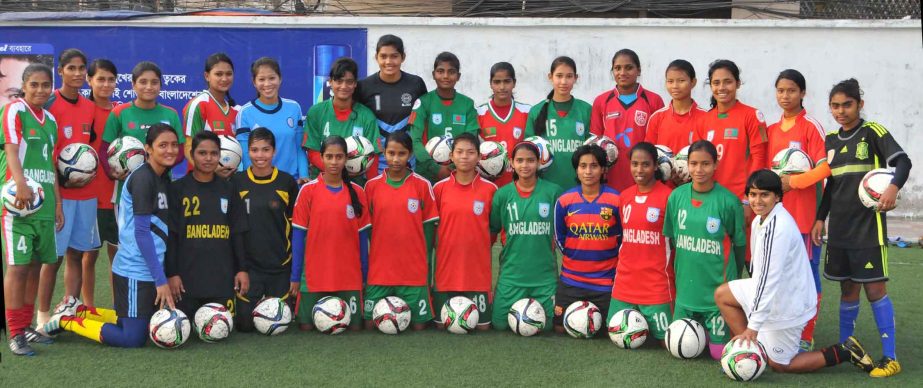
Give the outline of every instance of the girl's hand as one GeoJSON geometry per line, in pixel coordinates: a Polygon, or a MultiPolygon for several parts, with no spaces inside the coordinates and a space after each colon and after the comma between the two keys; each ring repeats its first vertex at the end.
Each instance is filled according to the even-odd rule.
{"type": "Polygon", "coordinates": [[[182,294],[185,293],[184,285],[180,276],[176,275],[168,279],[168,284],[170,288],[171,294],[173,299],[178,301],[182,299],[182,294]]]}
{"type": "Polygon", "coordinates": [[[34,194],[31,188],[26,183],[26,179],[16,180],[16,193],[15,200],[14,204],[16,208],[20,209],[24,209],[31,204],[34,198],[34,194]]]}
{"type": "Polygon", "coordinates": [[[240,271],[235,275],[234,282],[235,292],[241,295],[246,295],[249,290],[249,276],[247,272],[240,271]]]}
{"type": "Polygon", "coordinates": [[[217,175],[222,178],[226,179],[232,175],[232,174],[237,170],[229,166],[225,167],[219,166],[215,171],[216,175],[217,175]]]}
{"type": "Polygon", "coordinates": [[[290,287],[288,291],[289,298],[293,298],[297,297],[297,296],[300,291],[300,282],[290,282],[290,287]]]}
{"type": "Polygon", "coordinates": [[[56,200],[55,213],[55,225],[56,231],[60,231],[63,227],[65,223],[65,218],[63,212],[62,202],[56,200]]]}
{"type": "Polygon", "coordinates": [[[896,207],[896,200],[897,194],[899,190],[896,185],[890,184],[881,196],[879,200],[878,209],[876,209],[880,212],[886,212],[892,210],[896,207]]]}
{"type": "Polygon", "coordinates": [[[164,285],[156,287],[156,295],[155,299],[154,304],[159,306],[161,309],[166,308],[173,310],[175,310],[175,306],[171,291],[169,283],[164,285]]]}
{"type": "Polygon", "coordinates": [[[736,336],[731,339],[732,342],[739,341],[745,341],[744,343],[748,346],[753,343],[757,343],[758,332],[748,328],[742,333],[736,336]]]}
{"type": "Polygon", "coordinates": [[[449,167],[445,166],[441,166],[438,173],[438,179],[441,180],[446,178],[450,176],[452,171],[449,167]]]}
{"type": "Polygon", "coordinates": [[[821,246],[825,226],[824,221],[819,220],[815,222],[815,223],[811,231],[811,236],[813,243],[817,246],[821,246]]]}
{"type": "Polygon", "coordinates": [[[790,179],[791,179],[790,175],[786,174],[784,174],[780,176],[782,184],[782,188],[783,192],[787,192],[791,190],[792,190],[792,188],[790,184],[790,179]]]}
{"type": "Polygon", "coordinates": [[[126,170],[121,173],[122,174],[117,174],[113,171],[114,172],[110,175],[113,180],[118,180],[122,181],[126,179],[130,172],[126,170]]]}

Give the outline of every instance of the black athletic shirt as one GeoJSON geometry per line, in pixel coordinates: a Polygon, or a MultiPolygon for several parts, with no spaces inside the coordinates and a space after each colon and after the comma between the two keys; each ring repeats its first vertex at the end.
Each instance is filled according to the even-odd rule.
{"type": "Polygon", "coordinates": [[[244,171],[236,173],[232,179],[245,205],[249,220],[250,230],[247,237],[247,250],[246,259],[248,269],[265,274],[290,273],[292,253],[291,246],[291,217],[298,190],[297,183],[291,175],[275,168],[270,176],[262,177],[254,176],[249,168],[244,171]]]}
{"type": "Polygon", "coordinates": [[[422,79],[418,76],[401,71],[401,78],[395,83],[387,83],[381,80],[379,73],[377,72],[360,81],[359,81],[355,99],[372,110],[379,121],[379,126],[387,132],[393,132],[381,124],[392,126],[401,122],[409,117],[415,100],[427,93],[426,85],[422,79]]]}

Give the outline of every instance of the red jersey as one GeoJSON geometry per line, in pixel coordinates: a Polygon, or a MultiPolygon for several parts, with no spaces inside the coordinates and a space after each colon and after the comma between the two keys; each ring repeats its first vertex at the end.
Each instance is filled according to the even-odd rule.
{"type": "Polygon", "coordinates": [[[627,303],[645,305],[672,303],[675,298],[675,276],[671,248],[662,232],[667,203],[671,190],[668,186],[658,181],[651,192],[640,194],[636,185],[629,188],[621,194],[620,210],[622,215],[623,233],[615,279],[611,297],[627,303]]]}
{"type": "Polygon", "coordinates": [[[344,186],[336,189],[328,187],[321,176],[301,187],[295,204],[291,226],[308,231],[305,252],[305,276],[307,288],[310,292],[328,292],[362,290],[362,273],[360,259],[359,232],[371,226],[368,207],[365,193],[359,185],[351,183],[358,196],[363,209],[362,214],[357,215],[353,207],[348,189],[344,186]]]}
{"type": "MultiPolygon", "coordinates": [[[[504,145],[510,158],[512,158],[512,151],[515,146],[524,139],[524,134],[531,106],[514,101],[511,106],[507,107],[508,111],[504,116],[499,113],[491,100],[477,107],[478,119],[480,128],[479,135],[483,140],[499,142],[504,145]]],[[[499,188],[512,182],[512,170],[510,166],[502,175],[493,181],[499,188]]]]}
{"type": "MultiPolygon", "coordinates": [[[[106,175],[104,171],[100,167],[96,178],[87,187],[92,187],[92,191],[97,199],[97,205],[99,209],[113,209],[115,200],[115,182],[106,175]]],[[[96,138],[90,145],[98,154],[102,141],[102,135],[104,131],[107,120],[112,110],[118,104],[113,102],[112,108],[108,109],[94,105],[94,113],[93,130],[96,134],[96,138]]],[[[102,158],[108,156],[104,153],[99,155],[102,158]]]]}
{"type": "Polygon", "coordinates": [[[719,163],[713,179],[740,198],[744,197],[746,181],[751,172],[765,167],[767,135],[767,128],[762,114],[759,110],[737,101],[731,109],[723,113],[719,113],[717,108],[710,110],[699,123],[692,140],[704,139],[713,143],[717,149],[719,163]]]}
{"type": "Polygon", "coordinates": [[[673,110],[672,102],[668,105],[655,112],[650,116],[644,141],[657,145],[663,145],[668,147],[676,154],[685,147],[691,144],[694,130],[698,121],[707,114],[707,110],[701,108],[694,101],[690,111],[684,114],[678,114],[673,110]]]}
{"type": "Polygon", "coordinates": [[[620,191],[634,184],[630,171],[630,160],[627,156],[634,145],[644,140],[650,116],[654,112],[664,107],[663,99],[658,95],[645,89],[639,85],[636,94],[636,100],[627,105],[620,100],[618,91],[614,89],[603,93],[595,98],[592,109],[590,132],[595,135],[604,135],[613,139],[618,147],[620,157],[615,164],[609,170],[607,175],[608,185],[620,191]]]}
{"type": "Polygon", "coordinates": [[[492,201],[498,186],[478,175],[469,185],[461,185],[456,181],[454,171],[451,176],[436,183],[433,190],[439,211],[440,220],[437,232],[435,282],[435,289],[439,291],[468,291],[489,292],[492,287],[492,272],[491,239],[489,225],[492,201]]]}
{"type": "Polygon", "coordinates": [[[439,219],[433,191],[428,180],[414,173],[409,174],[398,187],[393,187],[385,172],[368,181],[365,188],[370,207],[373,230],[371,241],[369,261],[368,284],[390,286],[427,286],[428,264],[428,252],[423,227],[424,223],[439,219]]]}
{"type": "MultiPolygon", "coordinates": [[[[777,153],[785,149],[794,148],[804,151],[816,164],[826,160],[825,141],[826,135],[821,124],[812,117],[807,115],[806,110],[802,110],[800,114],[796,116],[794,126],[786,130],[782,129],[783,120],[773,124],[768,129],[768,150],[766,168],[771,168],[772,159],[777,153]]],[[[818,201],[822,192],[823,184],[819,181],[815,186],[803,189],[794,189],[786,193],[783,197],[783,204],[795,220],[801,233],[809,234],[815,222],[818,201]]]]}
{"type": "MultiPolygon", "coordinates": [[[[57,169],[57,158],[60,152],[65,146],[75,143],[81,143],[90,145],[91,134],[93,130],[95,113],[95,104],[86,98],[78,94],[77,100],[69,100],[62,95],[59,90],[55,90],[45,107],[56,119],[58,126],[58,135],[53,154],[53,160],[57,169]]],[[[67,188],[61,185],[60,191],[62,199],[75,200],[86,200],[96,197],[92,182],[85,186],[77,188],[67,188]]],[[[102,132],[97,132],[96,141],[101,138],[102,132]]],[[[98,175],[94,180],[100,180],[98,175]]]]}
{"type": "Polygon", "coordinates": [[[221,107],[213,96],[208,91],[204,91],[196,97],[188,102],[184,108],[182,113],[183,121],[183,129],[185,136],[191,137],[202,130],[214,132],[218,135],[224,135],[233,137],[236,135],[234,126],[238,111],[225,100],[226,107],[221,107]]]}

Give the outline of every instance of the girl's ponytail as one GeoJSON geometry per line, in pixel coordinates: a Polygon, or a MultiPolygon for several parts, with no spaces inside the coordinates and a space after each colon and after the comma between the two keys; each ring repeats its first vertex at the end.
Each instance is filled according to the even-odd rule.
{"type": "Polygon", "coordinates": [[[547,129],[547,125],[548,113],[549,108],[552,103],[552,99],[554,94],[554,90],[552,90],[547,96],[544,104],[540,110],[538,115],[533,123],[534,135],[544,137],[546,133],[547,129]]]}

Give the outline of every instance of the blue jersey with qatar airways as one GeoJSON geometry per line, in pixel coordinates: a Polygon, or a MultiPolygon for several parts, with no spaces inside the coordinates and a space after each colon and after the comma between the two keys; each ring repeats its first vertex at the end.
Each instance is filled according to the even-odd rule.
{"type": "Polygon", "coordinates": [[[168,206],[167,195],[170,182],[168,169],[161,175],[157,175],[150,165],[146,163],[134,171],[126,178],[119,203],[117,223],[119,232],[119,248],[112,265],[113,273],[133,280],[153,282],[155,278],[145,261],[135,236],[135,219],[139,216],[150,216],[150,227],[157,259],[162,270],[167,244],[168,228],[167,224],[168,216],[168,206]]]}
{"type": "Polygon", "coordinates": [[[267,105],[256,99],[252,100],[241,107],[236,119],[236,136],[243,150],[242,161],[237,171],[245,171],[251,164],[247,150],[247,146],[250,132],[257,128],[268,128],[275,137],[275,155],[272,162],[274,166],[298,179],[308,177],[308,163],[306,151],[302,148],[303,140],[303,123],[301,107],[296,101],[279,97],[278,103],[274,105],[267,105]]]}

